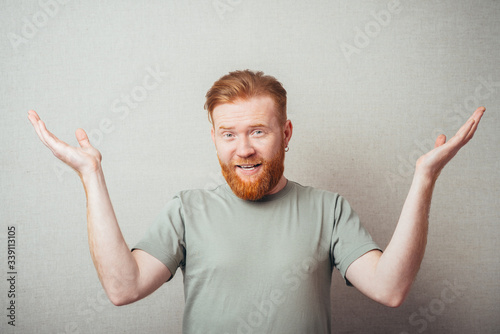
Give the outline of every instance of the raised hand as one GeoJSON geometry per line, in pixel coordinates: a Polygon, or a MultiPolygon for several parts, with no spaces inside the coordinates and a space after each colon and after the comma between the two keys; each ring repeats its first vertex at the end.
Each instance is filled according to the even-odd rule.
{"type": "Polygon", "coordinates": [[[51,150],[56,157],[75,170],[80,176],[94,173],[99,169],[102,157],[99,151],[93,147],[90,143],[86,133],[83,129],[77,129],[75,133],[77,139],[81,147],[73,147],[60,140],[54,135],[48,131],[44,123],[35,111],[31,110],[28,113],[28,117],[41,141],[51,150]]]}
{"type": "Polygon", "coordinates": [[[446,142],[446,137],[443,133],[436,139],[435,148],[418,159],[416,163],[416,171],[430,177],[435,181],[444,167],[473,136],[478,126],[479,122],[485,111],[485,107],[478,107],[468,120],[448,142],[446,142]]]}

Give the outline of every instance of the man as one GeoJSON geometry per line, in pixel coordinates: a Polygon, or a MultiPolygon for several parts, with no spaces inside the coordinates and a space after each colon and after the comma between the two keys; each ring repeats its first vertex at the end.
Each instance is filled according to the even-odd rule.
{"type": "Polygon", "coordinates": [[[472,137],[485,110],[480,106],[448,143],[444,135],[438,136],[434,149],[418,159],[412,184],[393,237],[383,253],[372,240],[347,202],[338,194],[303,186],[284,178],[284,159],[292,134],[292,125],[286,116],[286,91],[274,77],[246,70],[233,72],[219,79],[208,92],[205,106],[212,124],[211,134],[226,183],[212,190],[181,191],[168,203],[143,239],[130,251],[122,236],[110,201],[101,167],[101,155],[89,142],[87,135],[81,128],[75,133],[81,147],[71,147],[51,134],[34,111],[29,111],[29,117],[39,137],[57,157],[77,171],[85,188],[87,198],[89,243],[92,257],[100,280],[111,301],[116,305],[128,304],[147,296],[171,278],[179,266],[183,270],[186,302],[183,331],[189,333],[330,333],[329,291],[332,268],[337,267],[346,280],[367,296],[387,306],[396,307],[403,302],[417,273],[424,254],[432,190],[441,170],[472,137]]]}

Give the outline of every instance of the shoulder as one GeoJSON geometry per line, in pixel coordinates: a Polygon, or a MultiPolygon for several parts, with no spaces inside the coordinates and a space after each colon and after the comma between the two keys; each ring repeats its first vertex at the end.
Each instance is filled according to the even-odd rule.
{"type": "Polygon", "coordinates": [[[225,201],[225,195],[224,184],[222,184],[209,189],[203,189],[205,188],[183,190],[176,192],[165,204],[160,214],[160,218],[171,217],[179,217],[183,220],[191,215],[207,212],[205,211],[211,207],[218,207],[221,203],[225,201]]]}
{"type": "Polygon", "coordinates": [[[317,200],[320,199],[332,200],[336,200],[343,197],[337,193],[330,190],[317,188],[315,187],[302,185],[297,182],[293,181],[288,181],[292,184],[295,191],[299,196],[306,196],[317,200]]]}
{"type": "Polygon", "coordinates": [[[308,186],[304,186],[294,181],[293,184],[297,198],[299,202],[312,207],[320,207],[329,212],[336,217],[340,216],[344,212],[352,210],[350,205],[346,198],[336,192],[330,190],[324,189],[308,186]]]}
{"type": "Polygon", "coordinates": [[[215,185],[210,188],[204,188],[183,190],[176,193],[173,199],[179,201],[181,205],[190,205],[199,203],[201,201],[207,201],[224,199],[228,196],[227,191],[225,188],[228,184],[224,183],[223,184],[215,185]]]}

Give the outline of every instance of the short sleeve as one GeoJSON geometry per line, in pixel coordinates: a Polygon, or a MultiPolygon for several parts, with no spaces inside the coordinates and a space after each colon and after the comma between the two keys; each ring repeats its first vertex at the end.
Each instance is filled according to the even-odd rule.
{"type": "Polygon", "coordinates": [[[182,206],[181,200],[177,196],[170,200],[158,215],[143,237],[131,250],[139,249],[144,251],[153,256],[163,263],[170,271],[173,277],[178,267],[182,267],[185,262],[185,257],[184,224],[182,206]]]}
{"type": "Polygon", "coordinates": [[[345,276],[347,269],[351,263],[367,252],[376,249],[381,250],[377,244],[372,239],[369,233],[362,225],[356,213],[342,196],[338,196],[336,200],[334,211],[334,218],[335,220],[332,235],[330,252],[333,266],[337,268],[345,279],[347,285],[351,285],[345,276]]]}

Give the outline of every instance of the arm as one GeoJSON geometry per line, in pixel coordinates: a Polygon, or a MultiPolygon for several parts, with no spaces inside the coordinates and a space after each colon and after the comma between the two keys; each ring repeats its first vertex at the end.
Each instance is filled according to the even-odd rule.
{"type": "Polygon", "coordinates": [[[150,294],[170,278],[171,274],[167,267],[158,260],[145,252],[138,250],[131,252],[123,237],[116,218],[108,192],[101,166],[101,155],[99,151],[90,145],[87,135],[83,129],[78,129],[75,134],[81,147],[73,147],[60,140],[47,130],[44,123],[34,111],[29,111],[29,119],[42,142],[52,151],[55,156],[75,170],[81,178],[85,190],[87,201],[88,238],[91,255],[101,283],[111,301],[116,305],[124,305],[140,299],[150,294]]]}
{"type": "Polygon", "coordinates": [[[407,295],[416,276],[423,258],[427,241],[428,221],[432,194],[435,183],[442,169],[472,137],[486,108],[479,107],[470,118],[447,143],[445,135],[441,135],[437,138],[434,149],[417,159],[414,177],[399,220],[397,226],[389,244],[384,252],[372,251],[365,254],[351,264],[346,273],[347,279],[362,292],[369,297],[385,305],[395,307],[401,305],[407,295]]]}

